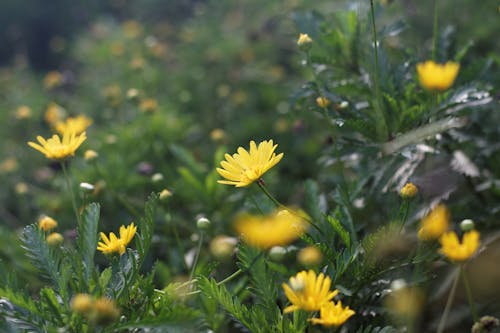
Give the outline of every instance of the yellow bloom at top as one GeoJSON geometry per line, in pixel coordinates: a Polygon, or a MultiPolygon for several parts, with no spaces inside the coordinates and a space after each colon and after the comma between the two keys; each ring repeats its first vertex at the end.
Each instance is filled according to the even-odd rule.
{"type": "Polygon", "coordinates": [[[406,183],[400,191],[400,196],[404,198],[408,198],[408,199],[413,197],[418,193],[418,189],[413,183],[409,182],[407,183],[406,183]]]}
{"type": "Polygon", "coordinates": [[[300,33],[297,42],[297,44],[301,50],[306,51],[312,46],[312,44],[313,40],[306,34],[300,33]]]}
{"type": "Polygon", "coordinates": [[[260,178],[266,172],[280,161],[283,157],[283,153],[276,155],[274,152],[277,146],[273,144],[273,140],[263,141],[257,146],[253,139],[250,143],[250,151],[245,150],[243,147],[239,147],[234,155],[225,154],[225,159],[227,160],[221,162],[221,168],[217,168],[217,172],[227,180],[218,180],[218,183],[242,187],[247,186],[260,178]]]}
{"type": "Polygon", "coordinates": [[[55,128],[58,133],[62,134],[65,132],[74,132],[75,134],[79,134],[83,132],[92,124],[92,120],[84,115],[79,115],[76,117],[69,117],[64,121],[60,121],[55,124],[55,128]]]}
{"type": "Polygon", "coordinates": [[[74,132],[64,132],[62,135],[62,141],[59,136],[55,134],[47,140],[40,136],[37,137],[39,144],[32,142],[28,142],[28,145],[33,148],[44,154],[48,159],[61,160],[74,155],[75,152],[86,139],[86,133],[84,132],[77,136],[74,132]]]}
{"type": "Polygon", "coordinates": [[[292,242],[305,232],[307,227],[307,223],[304,216],[299,212],[295,212],[290,210],[282,209],[272,214],[265,216],[243,215],[237,218],[235,222],[235,228],[245,242],[260,249],[268,249],[274,246],[283,246],[292,242]]]}
{"type": "Polygon", "coordinates": [[[57,227],[58,225],[57,221],[56,221],[52,218],[48,216],[43,216],[39,219],[38,224],[39,228],[44,230],[45,231],[49,231],[57,227]]]}
{"type": "Polygon", "coordinates": [[[426,217],[422,219],[420,224],[420,228],[418,232],[418,238],[422,240],[427,240],[438,239],[442,234],[448,230],[449,223],[451,215],[449,211],[445,205],[440,204],[434,208],[426,217]]]}
{"type": "Polygon", "coordinates": [[[453,62],[448,62],[444,65],[438,64],[433,61],[426,61],[426,62],[417,64],[417,72],[419,80],[422,86],[429,90],[434,91],[443,91],[448,89],[452,85],[456,78],[460,67],[459,63],[453,62]]]}
{"type": "Polygon", "coordinates": [[[119,253],[121,256],[125,251],[127,246],[133,238],[136,232],[137,227],[132,223],[126,227],[122,225],[119,231],[120,237],[118,238],[112,231],[109,235],[109,239],[102,231],[100,234],[102,241],[98,243],[97,251],[98,250],[105,254],[119,253]]]}
{"type": "Polygon", "coordinates": [[[462,262],[467,260],[475,253],[478,248],[480,244],[479,237],[480,239],[480,234],[475,229],[464,234],[462,239],[462,243],[460,243],[457,235],[454,231],[443,234],[440,239],[441,247],[440,252],[446,256],[449,259],[456,262],[462,262]]]}
{"type": "Polygon", "coordinates": [[[330,291],[331,283],[330,277],[326,276],[322,273],[318,275],[312,270],[307,271],[301,271],[295,276],[290,278],[289,284],[282,283],[282,286],[288,299],[292,304],[284,309],[284,314],[298,310],[313,311],[318,311],[338,294],[338,290],[330,291]]]}
{"type": "Polygon", "coordinates": [[[345,323],[355,312],[347,306],[343,308],[341,301],[336,302],[338,303],[329,302],[324,305],[320,309],[320,318],[312,318],[308,320],[314,324],[320,324],[326,327],[330,327],[333,326],[337,327],[345,323]]]}

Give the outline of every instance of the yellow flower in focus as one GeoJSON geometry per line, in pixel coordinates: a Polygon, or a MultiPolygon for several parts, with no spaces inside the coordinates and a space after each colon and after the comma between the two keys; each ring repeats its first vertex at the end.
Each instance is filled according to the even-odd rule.
{"type": "Polygon", "coordinates": [[[86,133],[84,132],[77,136],[74,132],[64,132],[62,135],[62,141],[59,136],[55,134],[47,140],[40,136],[37,137],[39,144],[32,142],[28,142],[28,145],[38,151],[45,155],[47,159],[61,160],[74,155],[75,152],[86,139],[86,133]]]}
{"type": "Polygon", "coordinates": [[[84,115],[79,115],[76,117],[69,117],[64,121],[60,121],[55,124],[55,128],[58,133],[62,134],[66,132],[73,132],[78,135],[83,132],[92,124],[92,120],[84,115]]]}
{"type": "Polygon", "coordinates": [[[48,216],[44,216],[39,219],[38,224],[39,228],[44,230],[45,231],[49,231],[57,227],[58,225],[58,223],[52,218],[48,216]]]}
{"type": "Polygon", "coordinates": [[[317,105],[321,108],[327,108],[331,103],[329,99],[325,97],[321,96],[319,97],[317,97],[316,100],[317,105]]]}
{"type": "Polygon", "coordinates": [[[453,83],[457,77],[460,66],[457,62],[448,62],[444,65],[438,64],[433,61],[426,61],[426,62],[417,64],[417,72],[419,80],[422,86],[429,90],[434,91],[443,91],[448,89],[453,83]]]}
{"type": "Polygon", "coordinates": [[[420,228],[418,232],[418,238],[422,240],[427,240],[438,239],[442,234],[448,230],[449,222],[451,217],[449,211],[445,205],[440,204],[434,208],[426,217],[422,219],[420,224],[420,228]]]}
{"type": "Polygon", "coordinates": [[[53,125],[62,120],[66,113],[66,110],[57,104],[53,102],[51,102],[48,106],[44,116],[47,123],[51,125],[53,125]]]}
{"type": "Polygon", "coordinates": [[[349,318],[355,314],[355,312],[347,306],[343,308],[341,301],[336,302],[338,303],[330,302],[327,303],[320,308],[320,318],[312,318],[308,320],[314,324],[320,324],[326,327],[330,327],[333,326],[337,327],[345,323],[349,318]]]}
{"type": "Polygon", "coordinates": [[[330,277],[326,276],[322,273],[318,275],[312,270],[307,271],[301,271],[295,276],[291,277],[288,284],[283,283],[282,286],[288,299],[292,304],[284,309],[284,313],[292,312],[300,309],[311,312],[320,310],[325,305],[329,302],[338,294],[338,290],[330,291],[331,283],[330,277]]]}
{"type": "Polygon", "coordinates": [[[57,71],[51,71],[46,74],[46,75],[43,80],[43,84],[45,88],[49,90],[59,86],[61,85],[63,81],[63,77],[61,73],[57,71]]]}
{"type": "Polygon", "coordinates": [[[63,236],[59,233],[55,232],[47,236],[46,240],[49,245],[52,246],[56,246],[62,244],[64,240],[63,236]]]}
{"type": "Polygon", "coordinates": [[[480,234],[475,229],[464,234],[462,239],[462,243],[460,243],[457,234],[454,232],[448,232],[441,236],[440,241],[441,245],[440,252],[444,255],[449,259],[456,262],[462,262],[468,260],[477,250],[480,244],[479,237],[480,239],[480,234]]]}
{"type": "Polygon", "coordinates": [[[413,183],[409,182],[407,183],[406,183],[400,191],[400,196],[404,198],[408,198],[408,199],[413,197],[418,193],[418,189],[413,183]]]}
{"type": "Polygon", "coordinates": [[[132,222],[130,225],[126,227],[122,225],[119,232],[120,236],[119,239],[112,231],[109,235],[109,239],[102,231],[100,234],[102,242],[99,242],[97,249],[98,250],[105,254],[111,254],[116,252],[121,256],[125,251],[127,246],[135,235],[137,228],[132,222]]]}
{"type": "Polygon", "coordinates": [[[292,242],[305,232],[307,227],[307,223],[304,217],[298,212],[294,212],[284,209],[269,215],[265,216],[243,215],[237,218],[235,222],[235,228],[245,242],[255,247],[262,249],[268,249],[274,246],[283,246],[292,242]]]}
{"type": "Polygon", "coordinates": [[[221,162],[221,168],[216,169],[219,174],[227,180],[218,180],[218,183],[242,187],[247,186],[257,180],[266,172],[280,161],[283,156],[283,152],[277,155],[274,152],[277,146],[273,144],[273,140],[263,141],[257,146],[253,139],[250,143],[250,151],[245,150],[243,147],[239,147],[236,153],[232,155],[232,156],[226,153],[224,158],[227,160],[221,162]]]}
{"type": "Polygon", "coordinates": [[[150,98],[146,98],[142,100],[139,105],[139,110],[144,113],[149,112],[154,112],[158,110],[158,103],[156,99],[150,98]]]}
{"type": "Polygon", "coordinates": [[[297,41],[297,44],[301,50],[305,51],[309,50],[312,45],[313,40],[306,34],[300,33],[299,37],[297,41]]]}
{"type": "Polygon", "coordinates": [[[32,112],[31,108],[25,105],[24,105],[17,107],[15,114],[16,119],[27,119],[31,117],[32,116],[32,112]]]}

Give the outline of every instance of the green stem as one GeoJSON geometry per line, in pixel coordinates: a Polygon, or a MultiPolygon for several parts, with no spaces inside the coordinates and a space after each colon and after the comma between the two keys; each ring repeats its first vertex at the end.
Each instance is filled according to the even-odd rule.
{"type": "Polygon", "coordinates": [[[465,288],[467,297],[471,310],[472,315],[474,322],[478,322],[478,316],[475,307],[469,282],[466,275],[465,270],[464,264],[460,264],[460,272],[465,288]]]}
{"type": "Polygon", "coordinates": [[[284,207],[284,205],[283,205],[276,199],[274,197],[266,188],[262,179],[259,179],[257,182],[258,185],[267,197],[275,204],[277,208],[282,207],[284,207]]]}
{"type": "Polygon", "coordinates": [[[451,309],[452,302],[454,298],[456,291],[460,275],[456,273],[456,277],[454,279],[453,284],[448,297],[446,305],[439,323],[437,333],[442,333],[444,330],[447,318],[449,313],[451,309]]]}
{"type": "MultiPolygon", "coordinates": [[[[203,241],[203,232],[201,232],[195,256],[191,270],[189,278],[189,280],[190,282],[193,278],[197,264],[201,250],[202,245],[203,241]]],[[[192,284],[190,287],[191,288],[192,284]]]]}
{"type": "Polygon", "coordinates": [[[69,177],[67,170],[65,161],[61,161],[60,163],[62,168],[66,183],[66,185],[70,193],[71,200],[73,209],[77,219],[79,227],[81,224],[81,217],[78,211],[77,205],[76,203],[76,199],[71,182],[71,180],[69,177]]]}
{"type": "Polygon", "coordinates": [[[433,33],[433,41],[432,56],[432,60],[436,60],[437,47],[438,31],[438,0],[434,0],[434,14],[433,33]]]}
{"type": "Polygon", "coordinates": [[[387,126],[386,122],[385,117],[382,111],[382,102],[380,86],[379,81],[379,72],[378,49],[378,42],[376,26],[375,17],[375,13],[373,0],[370,0],[370,12],[372,28],[372,35],[374,47],[374,87],[376,103],[375,102],[376,122],[376,126],[377,134],[378,138],[385,141],[388,137],[387,132],[387,126]]]}
{"type": "Polygon", "coordinates": [[[404,198],[403,201],[402,206],[401,204],[399,212],[400,220],[400,231],[403,229],[407,218],[411,199],[407,198],[404,198]]]}

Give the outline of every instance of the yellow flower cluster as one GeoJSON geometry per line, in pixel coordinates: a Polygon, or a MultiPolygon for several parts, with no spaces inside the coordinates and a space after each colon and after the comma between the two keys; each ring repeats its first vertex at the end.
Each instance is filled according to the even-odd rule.
{"type": "Polygon", "coordinates": [[[356,313],[348,307],[343,307],[340,301],[336,303],[331,300],[338,294],[338,290],[330,291],[331,281],[330,277],[326,276],[322,273],[318,275],[312,270],[299,272],[296,276],[291,277],[288,284],[283,284],[282,286],[288,299],[292,304],[284,309],[284,314],[298,310],[302,310],[310,312],[316,311],[320,311],[320,317],[309,319],[314,324],[320,324],[326,326],[340,326],[350,317],[356,313]]]}
{"type": "Polygon", "coordinates": [[[101,232],[100,234],[102,242],[99,242],[97,249],[98,250],[105,254],[117,253],[121,256],[125,251],[127,246],[133,238],[136,232],[137,227],[132,223],[126,227],[122,225],[119,231],[120,237],[118,238],[112,231],[109,235],[109,239],[105,233],[101,232]]]}
{"type": "Polygon", "coordinates": [[[235,229],[241,236],[244,241],[251,245],[261,249],[268,249],[274,246],[283,246],[288,244],[296,239],[306,231],[307,225],[304,215],[299,212],[286,209],[281,209],[269,215],[264,216],[246,215],[242,215],[237,218],[235,222],[235,229]]]}
{"type": "Polygon", "coordinates": [[[221,162],[221,168],[216,168],[217,172],[226,180],[218,180],[218,183],[237,186],[235,187],[245,187],[257,180],[266,172],[280,161],[283,156],[283,152],[277,155],[274,152],[277,146],[273,142],[273,140],[263,141],[257,146],[253,139],[250,143],[250,150],[248,151],[242,147],[238,148],[236,153],[231,156],[230,154],[225,154],[225,159],[227,160],[221,162]]]}

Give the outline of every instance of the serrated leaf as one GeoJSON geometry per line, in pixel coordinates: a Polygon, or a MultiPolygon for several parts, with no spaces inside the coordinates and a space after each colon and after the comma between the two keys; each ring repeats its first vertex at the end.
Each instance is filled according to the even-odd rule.
{"type": "Polygon", "coordinates": [[[149,250],[151,243],[154,231],[155,217],[156,206],[158,202],[159,195],[155,193],[152,193],[146,202],[144,212],[144,217],[139,220],[138,225],[140,232],[141,237],[137,237],[137,240],[136,240],[139,257],[139,265],[142,265],[146,255],[149,250]]]}
{"type": "Polygon", "coordinates": [[[78,238],[77,243],[79,252],[82,258],[84,276],[87,281],[90,281],[92,277],[94,269],[94,256],[96,251],[98,240],[98,224],[100,212],[100,206],[96,203],[89,204],[85,210],[82,223],[78,227],[78,238]]]}
{"type": "Polygon", "coordinates": [[[339,220],[331,216],[327,216],[327,220],[332,227],[346,245],[349,248],[351,244],[350,234],[349,233],[342,225],[339,220]]]}

